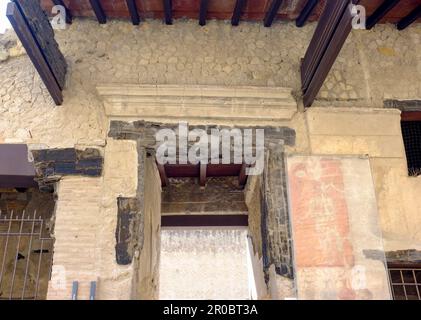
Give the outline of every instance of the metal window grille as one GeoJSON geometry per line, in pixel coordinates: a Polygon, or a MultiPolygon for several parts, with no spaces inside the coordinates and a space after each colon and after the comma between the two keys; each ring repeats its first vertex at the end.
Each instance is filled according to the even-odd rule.
{"type": "Polygon", "coordinates": [[[421,300],[421,264],[416,264],[414,265],[389,265],[388,268],[391,286],[394,300],[421,300]]]}
{"type": "Polygon", "coordinates": [[[421,175],[421,121],[402,121],[401,124],[403,137],[405,148],[408,164],[409,175],[414,176],[421,175]]]}
{"type": "Polygon", "coordinates": [[[48,282],[51,276],[51,270],[53,254],[53,241],[46,226],[45,222],[41,217],[37,218],[35,213],[28,215],[24,212],[16,214],[12,213],[2,215],[0,211],[0,300],[41,300],[46,298],[48,286],[48,282]]]}

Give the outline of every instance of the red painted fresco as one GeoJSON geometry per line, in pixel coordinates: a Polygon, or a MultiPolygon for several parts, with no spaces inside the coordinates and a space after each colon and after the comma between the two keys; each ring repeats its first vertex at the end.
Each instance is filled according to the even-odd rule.
{"type": "Polygon", "coordinates": [[[343,177],[340,160],[329,159],[311,160],[295,164],[289,170],[289,179],[290,183],[294,245],[296,268],[315,267],[352,267],[354,263],[352,245],[349,238],[350,226],[349,228],[348,212],[343,177]]]}

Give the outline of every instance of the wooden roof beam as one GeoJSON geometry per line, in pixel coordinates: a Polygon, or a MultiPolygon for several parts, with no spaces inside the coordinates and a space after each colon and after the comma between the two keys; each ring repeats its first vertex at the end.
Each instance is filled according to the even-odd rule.
{"type": "MultiPolygon", "coordinates": [[[[303,102],[305,107],[310,107],[313,103],[326,78],[352,29],[352,21],[353,17],[351,11],[348,6],[348,0],[338,0],[336,1],[328,1],[325,9],[320,19],[308,49],[302,63],[301,70],[303,97],[303,102]]],[[[354,0],[354,4],[359,1],[354,0]]]]}
{"type": "Polygon", "coordinates": [[[71,24],[72,22],[72,15],[70,11],[64,3],[63,0],[53,0],[53,2],[55,5],[59,5],[64,7],[66,11],[65,13],[66,15],[66,23],[71,24]]]}
{"type": "Polygon", "coordinates": [[[237,0],[236,3],[231,21],[232,26],[238,26],[239,24],[240,19],[244,9],[247,2],[247,0],[237,0]]]}
{"type": "Polygon", "coordinates": [[[206,20],[208,4],[208,0],[201,0],[200,3],[199,21],[199,25],[202,26],[206,25],[206,20]]]}
{"type": "Polygon", "coordinates": [[[313,12],[319,1],[317,0],[308,0],[305,6],[301,12],[299,16],[296,20],[296,26],[299,27],[303,27],[307,21],[311,14],[313,12]]]}
{"type": "Polygon", "coordinates": [[[173,23],[172,12],[172,0],[163,0],[164,8],[165,24],[170,25],[174,24],[173,23]]]}
{"type": "Polygon", "coordinates": [[[276,16],[283,1],[284,0],[272,0],[271,4],[267,12],[266,13],[264,20],[264,26],[266,27],[270,27],[272,24],[276,16]]]}
{"type": "Polygon", "coordinates": [[[414,9],[414,10],[401,20],[398,22],[397,27],[398,30],[403,30],[413,23],[419,18],[421,18],[421,4],[414,9]]]}
{"type": "Polygon", "coordinates": [[[371,29],[391,10],[401,1],[399,0],[384,0],[383,2],[367,20],[366,25],[366,29],[370,30],[371,29]]]}
{"type": "MultiPolygon", "coordinates": [[[[61,105],[63,102],[63,98],[60,84],[59,84],[57,79],[53,72],[53,70],[39,44],[26,18],[15,2],[9,2],[7,6],[6,16],[7,16],[13,28],[37,71],[54,101],[56,105],[61,105]]],[[[60,51],[56,51],[57,55],[55,56],[61,55],[60,51]]],[[[66,66],[60,66],[63,67],[65,73],[66,66]]],[[[44,34],[40,35],[40,37],[47,36],[44,34]]],[[[52,44],[52,41],[48,42],[52,44]]],[[[47,21],[49,26],[48,19],[47,21]]]]}
{"type": "Polygon", "coordinates": [[[138,12],[137,6],[135,0],[126,0],[127,5],[131,18],[133,25],[139,25],[140,23],[140,18],[138,12]]]}
{"type": "Polygon", "coordinates": [[[99,23],[101,24],[105,24],[106,22],[106,16],[102,7],[99,0],[89,0],[93,11],[94,11],[95,14],[99,23]]]}

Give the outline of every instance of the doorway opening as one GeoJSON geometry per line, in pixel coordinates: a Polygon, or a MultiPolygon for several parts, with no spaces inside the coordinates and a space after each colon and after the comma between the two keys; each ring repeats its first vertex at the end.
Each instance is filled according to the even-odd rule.
{"type": "Polygon", "coordinates": [[[255,295],[255,285],[253,269],[250,257],[251,251],[248,236],[248,210],[245,202],[244,191],[244,181],[241,176],[241,166],[231,167],[225,164],[225,168],[212,168],[218,175],[208,170],[206,182],[200,181],[200,166],[197,171],[198,176],[194,176],[193,169],[188,176],[187,167],[177,168],[172,167],[161,169],[159,173],[166,175],[162,195],[160,263],[159,299],[196,299],[211,300],[215,299],[238,300],[254,299],[255,295]]]}

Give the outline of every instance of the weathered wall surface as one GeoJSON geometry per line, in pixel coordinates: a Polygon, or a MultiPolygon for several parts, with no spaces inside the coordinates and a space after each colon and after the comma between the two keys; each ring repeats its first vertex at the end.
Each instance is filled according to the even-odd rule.
{"type": "Polygon", "coordinates": [[[160,299],[239,299],[250,299],[249,271],[250,267],[247,260],[248,251],[247,244],[247,228],[162,228],[162,245],[160,271],[160,299]]]}
{"type": "Polygon", "coordinates": [[[306,299],[390,299],[388,279],[384,265],[386,259],[373,260],[365,256],[364,250],[383,250],[382,236],[378,222],[375,194],[368,158],[320,156],[291,156],[287,159],[291,210],[291,222],[293,233],[294,258],[298,298],[306,299]]]}
{"type": "Polygon", "coordinates": [[[418,249],[421,242],[420,232],[421,218],[419,211],[421,207],[421,201],[418,195],[421,187],[421,178],[408,177],[407,167],[400,125],[400,111],[381,109],[365,109],[312,108],[306,112],[306,119],[308,126],[310,153],[317,155],[369,155],[376,195],[380,222],[385,240],[385,250],[390,251],[408,248],[418,249]]]}
{"type": "MultiPolygon", "coordinates": [[[[95,94],[95,86],[100,83],[242,85],[292,87],[297,93],[300,87],[299,66],[313,32],[315,24],[310,24],[300,30],[292,24],[276,24],[271,28],[265,28],[259,23],[242,23],[234,29],[228,22],[211,21],[201,29],[195,21],[178,21],[172,26],[163,25],[160,21],[144,21],[137,28],[128,22],[112,21],[100,27],[95,20],[76,20],[64,31],[56,31],[56,37],[69,66],[63,106],[56,108],[26,55],[22,56],[22,49],[15,46],[11,35],[1,36],[0,43],[1,60],[0,65],[0,140],[19,139],[29,143],[44,143],[50,146],[103,145],[106,125],[102,105],[95,94]]],[[[381,107],[383,98],[414,99],[421,97],[420,48],[421,25],[417,24],[402,32],[397,32],[392,25],[381,25],[370,31],[355,31],[348,40],[328,79],[315,105],[344,105],[381,107]]]]}

